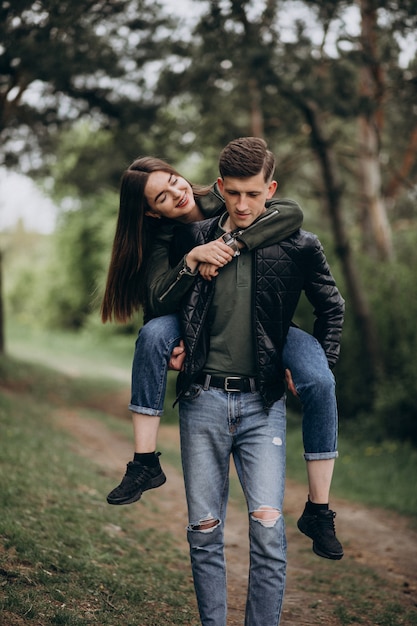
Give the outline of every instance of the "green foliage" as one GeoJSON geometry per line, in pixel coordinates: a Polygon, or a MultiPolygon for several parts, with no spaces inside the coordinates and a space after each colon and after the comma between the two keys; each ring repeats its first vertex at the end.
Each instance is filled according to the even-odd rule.
{"type": "Polygon", "coordinates": [[[44,317],[46,290],[46,284],[45,277],[48,270],[48,265],[51,254],[52,244],[51,236],[29,233],[24,230],[20,223],[15,230],[1,235],[0,244],[4,251],[4,292],[3,296],[5,301],[6,317],[12,317],[21,323],[33,327],[44,325],[44,317]]]}
{"type": "MultiPolygon", "coordinates": [[[[376,392],[377,396],[374,411],[375,420],[382,425],[384,434],[389,432],[392,436],[417,442],[417,409],[412,390],[417,378],[417,337],[415,321],[417,317],[417,293],[415,273],[417,262],[415,232],[409,239],[409,246],[404,243],[398,247],[401,251],[399,259],[388,267],[379,265],[373,268],[373,305],[377,313],[375,317],[384,356],[385,368],[383,380],[379,381],[376,392]]],[[[399,233],[400,240],[405,238],[399,233]]]]}
{"type": "Polygon", "coordinates": [[[115,142],[113,131],[96,128],[97,124],[90,120],[82,120],[77,122],[68,130],[59,133],[59,140],[54,150],[55,156],[49,166],[50,177],[47,181],[52,188],[48,190],[58,204],[72,199],[73,203],[78,198],[90,198],[104,195],[110,190],[117,192],[121,169],[125,161],[125,156],[115,142]]]}
{"type": "Polygon", "coordinates": [[[415,321],[417,314],[417,291],[414,271],[417,263],[415,231],[406,230],[395,233],[396,248],[399,252],[396,260],[390,263],[377,263],[362,255],[359,262],[362,277],[370,303],[379,339],[379,345],[384,365],[382,374],[374,387],[370,386],[366,359],[363,352],[363,345],[350,309],[348,299],[346,320],[343,334],[341,358],[336,370],[339,405],[342,419],[354,420],[356,424],[371,440],[376,441],[390,437],[417,442],[417,412],[414,395],[415,382],[417,375],[417,335],[415,329],[415,321]]]}
{"type": "Polygon", "coordinates": [[[78,210],[71,210],[63,212],[54,238],[54,253],[50,261],[48,287],[46,302],[45,323],[50,326],[71,329],[81,328],[85,325],[92,311],[98,316],[99,299],[104,284],[111,242],[109,215],[115,211],[117,198],[113,193],[99,195],[94,199],[86,200],[78,210]]]}
{"type": "MultiPolygon", "coordinates": [[[[53,131],[71,126],[74,120],[94,118],[98,127],[112,127],[116,133],[120,129],[120,144],[138,134],[138,120],[148,128],[158,108],[158,102],[152,102],[148,95],[149,64],[161,59],[161,50],[166,54],[171,48],[170,30],[173,24],[162,11],[159,4],[148,0],[67,0],[39,3],[32,0],[21,0],[17,2],[2,2],[0,6],[0,69],[4,94],[0,106],[1,161],[10,166],[16,165],[29,149],[35,153],[40,149],[46,154],[53,154],[56,144],[53,131]]],[[[38,162],[29,165],[37,170],[43,164],[38,162]]]]}
{"type": "MultiPolygon", "coordinates": [[[[62,163],[65,177],[83,193],[93,193],[100,185],[116,184],[122,169],[139,154],[153,153],[179,164],[190,154],[208,158],[201,170],[209,182],[216,170],[217,155],[224,144],[235,136],[263,133],[276,153],[290,140],[286,176],[300,178],[303,163],[311,162],[310,131],[303,112],[303,103],[311,102],[322,112],[339,160],[346,189],[352,189],[349,178],[355,165],[352,159],[357,151],[355,134],[347,124],[373,109],[374,103],[359,92],[359,80],[364,59],[357,34],[346,14],[350,3],[305,0],[296,8],[293,2],[207,2],[186,27],[168,17],[165,4],[139,0],[116,0],[92,3],[82,0],[42,6],[27,0],[17,3],[4,3],[0,13],[0,61],[8,97],[3,112],[3,157],[12,163],[19,153],[15,142],[8,150],[8,142],[17,130],[21,147],[35,149],[34,136],[40,141],[45,154],[55,156],[39,164],[43,172],[60,169],[59,151],[69,136],[58,131],[84,123],[94,132],[105,128],[106,142],[85,133],[89,141],[80,146],[80,135],[73,145],[80,162],[68,170],[68,159],[62,163]],[[19,88],[37,98],[23,98],[19,88]],[[44,98],[44,107],[31,104],[44,98]]],[[[385,3],[378,8],[378,48],[386,79],[382,168],[388,182],[404,155],[415,116],[415,66],[399,67],[399,41],[416,29],[415,5],[411,2],[385,3]]]]}

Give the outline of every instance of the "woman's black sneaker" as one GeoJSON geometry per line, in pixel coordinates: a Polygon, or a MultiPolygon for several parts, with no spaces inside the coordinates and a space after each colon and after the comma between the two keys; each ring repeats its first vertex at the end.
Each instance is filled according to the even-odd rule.
{"type": "Polygon", "coordinates": [[[139,500],[143,492],[163,485],[166,481],[166,477],[159,463],[155,467],[145,466],[140,463],[131,461],[127,465],[127,469],[122,481],[119,485],[108,494],[107,499],[108,503],[114,505],[120,505],[133,503],[139,500]]]}
{"type": "Polygon", "coordinates": [[[297,523],[299,530],[313,540],[313,551],[319,556],[330,559],[339,560],[344,556],[343,548],[336,536],[334,520],[336,516],[335,512],[331,510],[320,510],[315,514],[311,514],[305,510],[297,523]]]}

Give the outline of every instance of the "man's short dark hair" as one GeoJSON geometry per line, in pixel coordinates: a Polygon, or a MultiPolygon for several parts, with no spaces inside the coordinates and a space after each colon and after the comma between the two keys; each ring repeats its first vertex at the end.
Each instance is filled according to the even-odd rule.
{"type": "Polygon", "coordinates": [[[232,141],[222,150],[219,160],[219,171],[222,178],[228,177],[241,178],[245,178],[255,176],[263,171],[265,183],[272,180],[275,168],[275,158],[272,152],[268,150],[266,142],[263,139],[255,137],[243,137],[232,141]]]}

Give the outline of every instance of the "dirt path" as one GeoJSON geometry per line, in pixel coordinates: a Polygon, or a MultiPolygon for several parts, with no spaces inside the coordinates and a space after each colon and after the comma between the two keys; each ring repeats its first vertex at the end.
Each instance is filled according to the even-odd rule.
{"type": "MultiPolygon", "coordinates": [[[[341,500],[332,499],[332,506],[337,512],[337,531],[344,544],[345,556],[342,561],[332,562],[316,557],[311,550],[311,542],[296,529],[296,520],[303,507],[306,494],[306,486],[287,481],[285,502],[285,515],[287,524],[288,558],[287,588],[281,626],[311,626],[316,623],[325,626],[336,626],[342,624],[329,609],[330,595],[321,597],[320,592],[314,593],[314,577],[326,576],[337,577],[346,560],[353,560],[370,568],[388,584],[389,588],[394,587],[399,590],[398,603],[405,607],[417,607],[417,533],[409,529],[406,519],[394,514],[357,505],[341,500]]],[[[132,454],[132,441],[122,437],[107,429],[99,420],[82,417],[77,413],[64,410],[56,414],[59,424],[69,430],[77,441],[76,452],[94,460],[109,478],[109,490],[118,483],[123,473],[125,464],[132,454]]],[[[228,626],[242,626],[244,619],[244,608],[247,576],[247,522],[245,514],[237,506],[229,506],[225,530],[226,534],[229,594],[229,617],[228,626]]],[[[178,471],[163,459],[163,466],[168,478],[167,483],[159,489],[148,492],[144,496],[153,503],[152,518],[168,529],[178,540],[178,547],[188,552],[184,529],[187,517],[182,477],[178,471]]],[[[174,427],[161,427],[159,439],[161,448],[178,448],[178,429],[174,427]]],[[[141,502],[131,506],[141,507],[141,502]]]]}

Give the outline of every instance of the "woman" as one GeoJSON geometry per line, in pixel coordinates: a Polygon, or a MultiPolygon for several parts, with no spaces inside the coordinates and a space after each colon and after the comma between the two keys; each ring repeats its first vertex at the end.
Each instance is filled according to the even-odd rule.
{"type": "MultiPolygon", "coordinates": [[[[150,157],[136,159],[123,175],[120,194],[120,206],[106,288],[101,310],[103,322],[113,319],[124,322],[141,306],[146,310],[147,279],[152,266],[152,280],[156,281],[170,271],[169,252],[176,222],[186,223],[207,218],[224,211],[224,202],[216,186],[198,187],[192,185],[166,162],[150,157]]],[[[140,331],[136,343],[132,372],[132,397],[129,407],[132,412],[135,447],[135,454],[120,485],[109,494],[107,499],[110,504],[127,504],[137,501],[145,490],[161,486],[166,479],[159,462],[156,446],[157,434],[164,401],[168,366],[179,370],[183,351],[177,316],[170,314],[148,321],[140,331]]],[[[292,373],[294,384],[288,372],[289,389],[299,395],[304,408],[303,435],[309,485],[309,505],[327,505],[337,443],[337,412],[333,377],[321,346],[313,337],[297,328],[290,328],[283,355],[284,365],[292,373]]],[[[267,240],[263,228],[256,229],[256,224],[239,235],[237,243],[250,249],[278,241],[288,236],[302,225],[302,212],[296,203],[290,200],[271,200],[267,206],[269,219],[267,240]]],[[[205,276],[209,281],[220,268],[231,260],[236,252],[220,239],[192,249],[182,261],[182,271],[189,272],[186,260],[203,264],[205,276]]]]}

